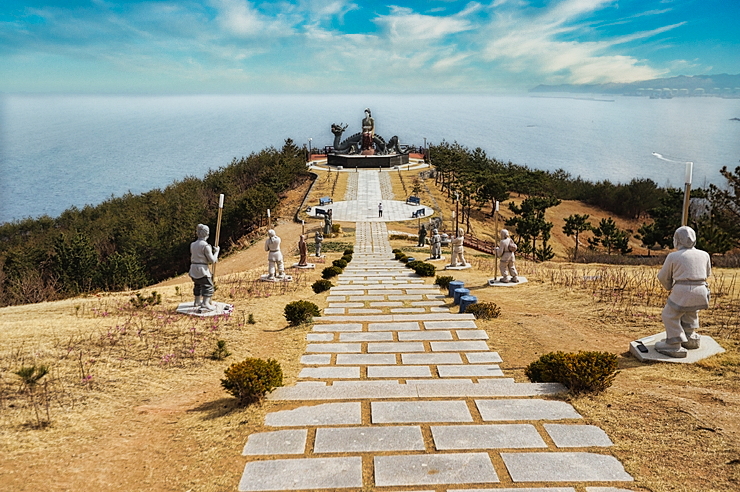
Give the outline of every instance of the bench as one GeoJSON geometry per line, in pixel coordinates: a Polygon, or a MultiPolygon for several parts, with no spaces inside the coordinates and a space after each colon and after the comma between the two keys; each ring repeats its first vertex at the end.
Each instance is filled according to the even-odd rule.
{"type": "Polygon", "coordinates": [[[420,198],[416,196],[409,196],[406,201],[406,204],[419,205],[420,205],[420,198]]]}
{"type": "Polygon", "coordinates": [[[322,197],[319,199],[319,203],[321,206],[333,203],[333,199],[331,197],[325,196],[326,197],[322,197]]]}
{"type": "Polygon", "coordinates": [[[418,218],[424,216],[425,216],[425,208],[421,208],[412,213],[412,218],[418,218]]]}
{"type": "Polygon", "coordinates": [[[326,210],[318,208],[315,208],[315,216],[320,216],[320,215],[325,217],[328,216],[328,212],[326,210]]]}

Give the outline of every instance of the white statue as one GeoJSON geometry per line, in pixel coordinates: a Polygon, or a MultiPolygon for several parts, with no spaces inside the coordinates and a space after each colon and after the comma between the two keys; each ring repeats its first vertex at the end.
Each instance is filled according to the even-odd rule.
{"type": "Polygon", "coordinates": [[[519,281],[517,271],[515,265],[515,257],[514,253],[517,249],[517,246],[506,229],[502,229],[500,232],[500,238],[501,240],[495,250],[497,256],[501,258],[499,267],[502,277],[501,281],[505,283],[509,282],[508,274],[511,274],[511,282],[516,283],[519,281]]]}
{"type": "Polygon", "coordinates": [[[437,259],[441,258],[441,249],[442,239],[437,229],[433,229],[432,236],[430,240],[431,248],[431,259],[437,259]]]}
{"type": "Polygon", "coordinates": [[[272,280],[276,278],[276,268],[277,270],[277,278],[284,278],[285,275],[284,270],[284,265],[282,253],[280,249],[281,239],[276,234],[274,230],[270,229],[268,232],[268,237],[265,243],[265,251],[268,251],[268,279],[272,280]]]}
{"type": "Polygon", "coordinates": [[[466,262],[464,258],[463,250],[464,236],[464,232],[462,228],[458,228],[457,237],[453,238],[451,241],[452,252],[451,257],[451,265],[449,265],[453,267],[460,266],[466,266],[466,262]]]}
{"type": "Polygon", "coordinates": [[[317,230],[315,234],[315,239],[314,237],[315,245],[315,256],[320,258],[321,254],[321,250],[323,239],[324,239],[322,234],[320,230],[317,230]]]}
{"type": "Polygon", "coordinates": [[[207,243],[209,232],[208,226],[201,224],[197,225],[196,232],[198,239],[190,244],[191,259],[191,266],[189,271],[189,275],[194,283],[194,306],[207,310],[213,310],[217,308],[210,303],[214,291],[214,286],[209,265],[217,262],[220,248],[217,246],[212,249],[211,245],[207,243]]]}
{"type": "Polygon", "coordinates": [[[666,339],[655,343],[655,350],[670,357],[683,358],[687,356],[687,349],[699,349],[701,337],[696,332],[699,326],[698,311],[709,307],[709,289],[706,281],[711,274],[711,260],[708,253],[695,248],[696,238],[695,232],[691,227],[683,226],[678,228],[674,234],[674,247],[678,250],[668,255],[658,275],[658,281],[671,293],[662,312],[662,318],[666,331],[666,339]]]}

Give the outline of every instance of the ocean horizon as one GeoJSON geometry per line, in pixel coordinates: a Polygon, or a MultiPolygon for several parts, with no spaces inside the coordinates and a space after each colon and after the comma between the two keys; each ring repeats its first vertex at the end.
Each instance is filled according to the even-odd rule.
{"type": "Polygon", "coordinates": [[[0,223],[45,215],[56,217],[68,208],[99,204],[110,197],[162,188],[188,176],[203,177],[209,170],[227,166],[231,161],[269,147],[280,148],[288,137],[298,145],[319,149],[332,144],[331,123],[348,123],[345,137],[359,131],[364,108],[372,109],[377,133],[387,139],[397,134],[402,144],[421,146],[446,141],[484,150],[490,158],[550,171],[559,169],[591,181],[629,182],[632,178],[650,178],[662,186],[683,187],[685,160],[694,162],[693,187],[724,184],[719,168],[740,166],[740,120],[740,99],[680,98],[658,100],[626,96],[539,94],[514,96],[458,95],[63,95],[0,94],[0,223]]]}

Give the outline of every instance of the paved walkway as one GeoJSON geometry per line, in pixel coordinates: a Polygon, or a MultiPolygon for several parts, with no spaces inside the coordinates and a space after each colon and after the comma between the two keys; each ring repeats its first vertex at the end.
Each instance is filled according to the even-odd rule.
{"type": "Polygon", "coordinates": [[[393,170],[380,172],[376,170],[363,170],[349,175],[347,191],[345,195],[345,201],[340,201],[329,205],[318,207],[324,210],[333,210],[333,220],[355,222],[363,221],[372,222],[385,222],[410,220],[413,212],[423,208],[425,212],[425,217],[429,217],[435,212],[429,206],[405,204],[406,197],[398,197],[402,200],[393,200],[393,195],[390,186],[389,172],[398,172],[393,170]],[[379,218],[378,209],[379,202],[383,203],[383,216],[379,218]]]}
{"type": "Polygon", "coordinates": [[[385,223],[358,223],[354,258],[329,294],[329,306],[311,329],[297,386],[276,389],[268,398],[292,403],[295,408],[267,414],[265,424],[275,430],[250,435],[243,451],[247,461],[239,487],[240,491],[361,489],[459,491],[471,490],[549,492],[602,492],[622,490],[618,486],[633,479],[607,449],[613,444],[600,428],[583,424],[581,416],[566,402],[541,397],[564,391],[558,384],[516,383],[504,375],[499,355],[490,349],[486,332],[478,329],[472,315],[450,313],[444,294],[393,260],[385,223]]]}

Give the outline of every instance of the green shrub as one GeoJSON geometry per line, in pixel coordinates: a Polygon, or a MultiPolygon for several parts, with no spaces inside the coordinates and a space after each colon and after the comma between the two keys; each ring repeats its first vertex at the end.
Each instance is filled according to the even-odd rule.
{"type": "Polygon", "coordinates": [[[473,314],[477,319],[491,319],[499,317],[501,313],[500,309],[495,303],[491,302],[484,302],[467,306],[465,312],[473,314]]]}
{"type": "Polygon", "coordinates": [[[451,276],[437,276],[435,280],[435,284],[439,286],[442,289],[447,290],[449,287],[449,283],[455,279],[451,276]]]}
{"type": "Polygon", "coordinates": [[[352,261],[353,257],[351,254],[346,254],[340,258],[348,263],[349,263],[352,261]]]}
{"type": "Polygon", "coordinates": [[[317,305],[309,301],[303,300],[297,300],[299,301],[294,301],[287,304],[284,309],[284,315],[287,321],[292,325],[298,325],[310,321],[315,316],[321,316],[319,308],[317,305]]]}
{"type": "Polygon", "coordinates": [[[148,296],[143,296],[141,293],[137,292],[135,297],[130,299],[130,303],[136,308],[140,309],[144,308],[148,306],[152,306],[161,304],[161,295],[154,291],[148,296]]]}
{"type": "Polygon", "coordinates": [[[270,359],[266,361],[256,358],[249,358],[241,362],[232,364],[225,372],[225,379],[221,379],[221,384],[224,389],[238,399],[242,403],[249,403],[262,400],[267,393],[283,385],[283,376],[281,366],[276,360],[270,359]]]}
{"type": "Polygon", "coordinates": [[[400,249],[396,248],[392,250],[392,253],[397,254],[397,253],[401,253],[403,251],[400,249]]]}
{"type": "Polygon", "coordinates": [[[354,251],[353,247],[348,247],[350,248],[345,249],[343,253],[345,255],[349,255],[349,256],[353,255],[354,251]]]}
{"type": "Polygon", "coordinates": [[[407,268],[414,269],[418,266],[424,263],[423,261],[419,260],[414,260],[406,263],[407,268]]]}
{"type": "Polygon", "coordinates": [[[319,293],[324,292],[330,290],[333,286],[333,285],[329,280],[323,279],[325,280],[318,280],[312,284],[312,288],[314,292],[318,294],[319,293]]]}
{"type": "Polygon", "coordinates": [[[218,340],[217,345],[213,352],[211,353],[210,358],[213,360],[222,360],[230,356],[231,354],[226,347],[226,340],[218,340]]]}
{"type": "Polygon", "coordinates": [[[411,262],[417,265],[411,267],[417,274],[423,277],[431,277],[435,275],[436,270],[436,266],[430,263],[425,262],[421,261],[417,262],[411,262]]]}
{"type": "Polygon", "coordinates": [[[340,268],[335,266],[331,266],[331,267],[324,268],[322,271],[322,278],[327,279],[331,278],[338,275],[342,273],[343,270],[340,268]]]}
{"type": "Polygon", "coordinates": [[[344,269],[347,265],[348,262],[347,261],[342,259],[337,259],[339,260],[334,260],[332,263],[333,266],[338,267],[341,269],[344,269]]]}
{"type": "Polygon", "coordinates": [[[559,351],[544,355],[527,367],[525,373],[532,382],[559,382],[569,388],[573,393],[592,392],[601,392],[611,386],[618,372],[618,360],[615,354],[593,351],[580,351],[576,353],[566,353],[559,351]]]}
{"type": "Polygon", "coordinates": [[[409,259],[408,257],[404,255],[400,259],[399,257],[399,261],[400,261],[405,264],[407,263],[409,259]]]}
{"type": "Polygon", "coordinates": [[[395,259],[397,260],[401,260],[401,258],[405,258],[407,256],[402,251],[398,250],[399,251],[395,252],[395,259]]]}
{"type": "Polygon", "coordinates": [[[255,324],[256,322],[253,314],[251,312],[248,317],[247,323],[250,324],[255,324]]]}

